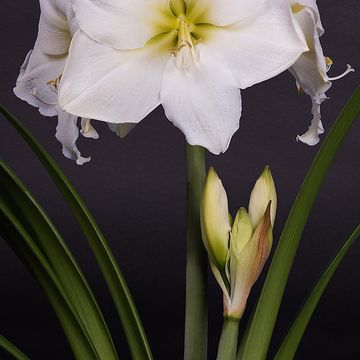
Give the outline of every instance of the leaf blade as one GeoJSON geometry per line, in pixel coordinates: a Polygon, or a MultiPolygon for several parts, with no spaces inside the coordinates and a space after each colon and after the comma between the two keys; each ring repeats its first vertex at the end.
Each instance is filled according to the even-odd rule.
{"type": "Polygon", "coordinates": [[[0,348],[4,349],[8,354],[12,355],[13,358],[17,360],[30,360],[30,358],[21,351],[17,346],[12,343],[7,339],[4,336],[0,335],[0,348]]]}
{"type": "Polygon", "coordinates": [[[262,360],[266,358],[272,334],[289,274],[291,269],[302,233],[319,190],[327,172],[335,158],[337,152],[350,129],[360,113],[360,87],[358,87],[340,114],[322,145],[304,181],[288,217],[274,255],[263,287],[247,337],[242,345],[244,347],[238,354],[238,359],[251,360],[255,359],[262,360]]]}
{"type": "Polygon", "coordinates": [[[281,345],[274,359],[275,360],[289,360],[293,359],[300,343],[301,339],[320,300],[329,283],[351,246],[360,235],[360,224],[347,240],[326,269],[319,280],[315,285],[311,292],[308,296],[298,315],[294,321],[287,335],[281,345]]]}
{"type": "Polygon", "coordinates": [[[108,329],[100,309],[84,276],[75,260],[60,234],[30,192],[20,180],[6,164],[5,162],[0,160],[0,191],[3,201],[7,202],[7,206],[21,219],[21,223],[25,226],[30,235],[46,258],[73,308],[76,312],[100,358],[105,358],[111,360],[117,360],[117,354],[108,329]]]}
{"type": "Polygon", "coordinates": [[[56,276],[52,270],[45,257],[30,236],[16,217],[0,198],[0,234],[30,271],[33,275],[46,294],[61,324],[70,345],[77,360],[100,360],[90,342],[85,330],[81,327],[81,321],[77,318],[70,305],[56,276]]]}
{"type": "Polygon", "coordinates": [[[4,107],[0,105],[0,112],[14,127],[27,143],[46,169],[71,209],[88,240],[91,249],[94,254],[111,294],[123,326],[128,342],[132,356],[134,360],[152,360],[153,358],[147,338],[137,310],[123,275],[109,246],[106,240],[87,207],[76,191],[72,184],[45,149],[31,134],[21,123],[18,119],[14,116],[4,107]]]}

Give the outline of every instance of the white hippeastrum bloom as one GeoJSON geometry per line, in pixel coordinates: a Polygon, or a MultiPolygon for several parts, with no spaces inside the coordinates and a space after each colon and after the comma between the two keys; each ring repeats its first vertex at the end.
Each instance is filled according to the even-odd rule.
{"type": "Polygon", "coordinates": [[[301,136],[297,136],[297,140],[310,145],[316,145],[319,141],[319,136],[324,130],[321,118],[320,106],[323,101],[327,99],[326,92],[331,86],[333,81],[341,78],[350,72],[355,71],[347,64],[347,70],[339,76],[331,78],[326,74],[330,69],[333,62],[330,58],[324,56],[319,38],[323,35],[324,31],[323,27],[321,23],[319,11],[315,0],[290,0],[292,12],[297,25],[303,31],[309,51],[301,55],[300,57],[289,70],[293,75],[297,81],[298,89],[311,97],[312,105],[312,114],[313,118],[310,126],[307,132],[301,136]]]}
{"type": "MultiPolygon", "coordinates": [[[[63,147],[63,153],[66,157],[74,160],[80,165],[91,160],[91,157],[83,157],[75,144],[79,134],[78,124],[78,117],[65,111],[59,106],[58,95],[58,89],[61,78],[68,56],[68,52],[72,37],[79,28],[69,0],[40,0],[41,15],[40,17],[38,37],[32,50],[28,54],[21,68],[14,91],[19,98],[38,108],[42,115],[51,117],[58,116],[58,124],[56,130],[56,137],[63,147]]],[[[96,139],[100,137],[91,124],[89,118],[81,118],[81,133],[84,137],[96,139]]],[[[124,137],[128,130],[114,125],[112,129],[124,137]]]]}
{"type": "Polygon", "coordinates": [[[242,317],[251,288],[259,276],[270,253],[272,242],[272,230],[275,220],[277,204],[277,195],[270,169],[266,167],[253,188],[249,203],[249,212],[244,208],[240,208],[232,224],[228,211],[228,201],[225,190],[214,169],[210,169],[206,178],[203,191],[201,205],[201,228],[203,241],[208,254],[212,271],[223,292],[224,302],[224,316],[238,319],[242,317]]]}
{"type": "Polygon", "coordinates": [[[188,142],[206,147],[213,153],[218,154],[226,150],[233,134],[238,129],[241,110],[241,100],[239,88],[243,89],[270,78],[289,68],[307,48],[305,40],[295,27],[287,0],[221,0],[71,0],[81,30],[76,33],[71,44],[70,55],[64,71],[59,91],[61,108],[79,116],[120,124],[125,118],[127,122],[137,124],[161,103],[164,107],[166,115],[185,135],[188,142]]]}

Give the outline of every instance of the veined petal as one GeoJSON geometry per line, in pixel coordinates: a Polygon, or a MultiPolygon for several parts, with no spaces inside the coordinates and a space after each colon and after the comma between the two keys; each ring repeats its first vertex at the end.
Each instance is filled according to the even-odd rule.
{"type": "Polygon", "coordinates": [[[124,50],[142,48],[148,40],[160,33],[171,30],[171,22],[176,20],[170,9],[169,0],[98,0],[71,0],[80,28],[89,36],[95,40],[118,49],[124,50]]]}
{"type": "Polygon", "coordinates": [[[40,0],[41,13],[39,25],[38,42],[42,52],[49,55],[62,55],[67,53],[70,45],[72,35],[77,31],[78,27],[73,10],[69,1],[61,0],[40,0]]]}
{"type": "Polygon", "coordinates": [[[270,0],[259,0],[255,1],[243,0],[190,0],[186,0],[187,8],[187,16],[191,21],[195,20],[199,23],[209,23],[214,25],[223,26],[230,25],[245,19],[256,16],[260,12],[261,12],[270,0]]]}
{"type": "Polygon", "coordinates": [[[75,160],[78,165],[82,165],[92,159],[89,157],[86,158],[82,156],[76,145],[76,140],[78,139],[79,131],[77,124],[77,116],[72,115],[63,111],[59,106],[57,107],[58,113],[58,124],[56,130],[56,137],[58,141],[62,144],[62,149],[64,156],[70,159],[75,160]]]}
{"type": "Polygon", "coordinates": [[[126,137],[136,126],[136,123],[122,123],[118,124],[108,123],[108,125],[111,131],[115,132],[117,136],[119,136],[121,139],[126,137]]]}
{"type": "Polygon", "coordinates": [[[223,63],[227,65],[232,72],[240,88],[246,88],[275,76],[287,69],[297,60],[301,53],[308,50],[305,40],[300,38],[298,32],[295,28],[289,5],[286,1],[275,1],[262,8],[262,13],[253,18],[251,17],[247,20],[231,26],[223,28],[218,28],[213,31],[207,44],[215,51],[220,52],[223,56],[223,63]]]}
{"type": "Polygon", "coordinates": [[[192,66],[190,71],[182,70],[177,67],[175,57],[169,60],[166,67],[161,88],[161,101],[168,119],[185,134],[188,143],[205,147],[215,155],[225,151],[228,147],[232,136],[238,129],[241,112],[241,100],[240,93],[231,74],[221,62],[202,44],[198,45],[200,56],[199,61],[192,66]]]}
{"type": "MultiPolygon", "coordinates": [[[[150,112],[160,104],[160,89],[162,76],[169,54],[160,42],[136,51],[124,51],[116,50],[93,40],[80,30],[74,37],[70,50],[70,55],[63,74],[59,92],[59,99],[61,107],[68,112],[82,117],[114,123],[128,122],[138,123],[150,112]]],[[[168,44],[168,49],[172,46],[168,44]]]]}
{"type": "Polygon", "coordinates": [[[40,49],[37,42],[34,49],[29,52],[21,68],[14,90],[16,96],[34,106],[39,108],[40,113],[46,116],[56,116],[57,114],[56,106],[58,105],[58,95],[55,88],[49,84],[49,81],[56,79],[61,75],[66,61],[67,56],[51,56],[43,54],[40,49]]]}

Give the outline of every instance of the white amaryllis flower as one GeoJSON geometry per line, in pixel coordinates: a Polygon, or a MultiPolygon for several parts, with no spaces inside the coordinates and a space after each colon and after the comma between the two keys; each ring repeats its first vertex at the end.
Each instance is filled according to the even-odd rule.
{"type": "MultiPolygon", "coordinates": [[[[34,45],[34,49],[29,52],[21,68],[14,91],[17,96],[32,105],[39,108],[41,114],[47,116],[58,116],[58,124],[56,130],[56,137],[63,147],[63,154],[68,158],[75,160],[80,165],[90,160],[90,157],[83,157],[77,147],[76,142],[79,134],[79,130],[77,125],[78,119],[77,115],[72,115],[61,109],[58,99],[58,88],[67,58],[72,37],[79,28],[69,0],[40,0],[41,15],[40,17],[38,37],[34,45]]],[[[81,121],[81,133],[84,137],[96,139],[100,136],[92,126],[89,119],[83,118],[81,121]]],[[[126,129],[117,129],[113,129],[117,131],[124,137],[128,131],[126,129]]]]}
{"type": "Polygon", "coordinates": [[[301,55],[294,65],[289,69],[297,81],[298,88],[311,97],[312,103],[312,112],[313,118],[310,126],[307,132],[301,136],[297,136],[297,140],[310,145],[316,145],[319,141],[319,137],[324,131],[321,119],[320,104],[327,99],[326,92],[331,86],[333,81],[343,77],[350,72],[355,71],[347,64],[347,69],[342,75],[331,78],[327,75],[333,61],[329,58],[324,56],[321,44],[319,38],[325,33],[321,23],[319,11],[315,0],[290,0],[292,10],[296,23],[304,33],[309,51],[301,55]]]}
{"type": "Polygon", "coordinates": [[[71,0],[81,30],[74,37],[60,87],[60,104],[64,110],[79,116],[120,124],[123,120],[136,124],[161,103],[169,120],[182,130],[190,144],[202,145],[216,154],[226,151],[233,133],[238,129],[241,110],[241,100],[239,88],[245,88],[270,78],[289,68],[307,47],[302,35],[295,29],[291,12],[287,0],[151,0],[71,0]]]}

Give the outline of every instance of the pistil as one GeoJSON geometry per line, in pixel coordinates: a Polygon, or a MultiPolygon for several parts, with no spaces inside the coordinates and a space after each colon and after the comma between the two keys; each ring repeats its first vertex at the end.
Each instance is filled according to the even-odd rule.
{"type": "Polygon", "coordinates": [[[187,22],[185,16],[179,17],[179,25],[177,30],[178,36],[178,41],[176,49],[172,49],[172,53],[176,56],[177,67],[184,70],[189,71],[192,65],[199,60],[199,55],[198,50],[196,47],[196,41],[193,37],[191,33],[192,29],[192,25],[187,22]]]}

